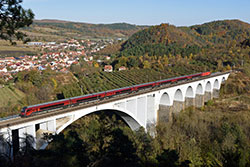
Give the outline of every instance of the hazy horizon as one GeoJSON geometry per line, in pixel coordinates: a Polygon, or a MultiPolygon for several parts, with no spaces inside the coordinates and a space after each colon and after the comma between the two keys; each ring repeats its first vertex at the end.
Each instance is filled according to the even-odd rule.
{"type": "MultiPolygon", "coordinates": [[[[48,18],[44,19],[34,19],[34,21],[51,21],[55,20],[53,21],[64,22],[80,23],[91,24],[105,24],[103,25],[108,24],[120,24],[118,23],[122,24],[123,23],[132,25],[141,26],[152,26],[156,25],[165,24],[165,22],[163,22],[159,24],[145,25],[141,25],[125,22],[119,22],[103,23],[97,23],[85,22],[79,21],[65,20],[59,19],[48,18]]],[[[235,19],[221,19],[219,20],[214,20],[208,21],[201,23],[194,24],[192,25],[183,25],[185,26],[180,25],[178,25],[180,26],[169,23],[167,23],[175,26],[178,27],[183,27],[187,26],[186,27],[197,25],[199,25],[215,21],[231,20],[239,20],[246,23],[250,24],[250,22],[244,21],[245,20],[235,19]]]]}
{"type": "Polygon", "coordinates": [[[125,1],[109,0],[104,1],[102,0],[94,0],[90,1],[82,0],[74,0],[70,1],[62,0],[24,0],[23,4],[24,8],[31,8],[35,14],[35,19],[39,20],[44,19],[52,19],[69,21],[86,23],[99,24],[126,23],[138,25],[158,25],[162,23],[168,23],[177,26],[189,26],[219,20],[228,20],[237,19],[245,22],[250,23],[250,9],[249,11],[250,1],[246,0],[237,1],[229,0],[223,0],[219,1],[215,0],[206,1],[202,2],[197,0],[192,0],[188,1],[182,0],[175,1],[165,0],[129,0],[125,1]]]}

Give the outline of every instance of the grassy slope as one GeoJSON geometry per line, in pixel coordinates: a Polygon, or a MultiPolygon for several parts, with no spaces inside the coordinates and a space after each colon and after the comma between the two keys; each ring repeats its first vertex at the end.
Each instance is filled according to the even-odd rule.
{"type": "Polygon", "coordinates": [[[0,107],[3,107],[7,105],[10,105],[10,103],[13,104],[17,103],[18,101],[19,100],[25,96],[24,93],[19,90],[14,88],[13,90],[6,86],[7,87],[1,88],[0,89],[0,107]]]}

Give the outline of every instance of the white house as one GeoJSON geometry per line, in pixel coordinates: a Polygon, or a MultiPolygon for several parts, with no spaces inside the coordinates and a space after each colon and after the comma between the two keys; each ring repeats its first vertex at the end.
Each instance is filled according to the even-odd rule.
{"type": "Polygon", "coordinates": [[[7,72],[8,71],[6,67],[2,68],[0,68],[0,72],[7,72]]]}

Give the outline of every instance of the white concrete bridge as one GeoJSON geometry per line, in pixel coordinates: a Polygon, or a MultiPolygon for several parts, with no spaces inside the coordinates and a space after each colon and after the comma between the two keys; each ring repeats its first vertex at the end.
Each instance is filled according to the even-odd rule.
{"type": "MultiPolygon", "coordinates": [[[[92,102],[75,107],[41,114],[26,118],[19,117],[3,121],[0,121],[0,134],[4,139],[13,143],[14,150],[19,148],[26,134],[34,137],[36,141],[34,147],[40,149],[45,146],[42,137],[44,133],[58,134],[75,121],[86,115],[100,111],[113,111],[120,115],[129,126],[134,130],[142,126],[146,129],[154,125],[159,121],[166,121],[171,119],[171,113],[178,113],[186,107],[193,106],[200,107],[204,105],[204,103],[213,98],[218,98],[221,85],[227,79],[230,74],[228,71],[224,73],[215,73],[209,76],[183,82],[179,82],[174,84],[170,84],[155,88],[124,95],[116,96],[112,98],[96,102],[92,102]]],[[[8,146],[0,144],[0,152],[5,152],[9,150],[8,146]]]]}

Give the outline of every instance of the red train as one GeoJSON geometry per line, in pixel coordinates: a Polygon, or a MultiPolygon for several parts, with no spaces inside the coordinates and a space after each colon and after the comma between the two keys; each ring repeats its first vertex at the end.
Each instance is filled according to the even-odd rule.
{"type": "Polygon", "coordinates": [[[178,77],[162,80],[153,82],[145,83],[128,87],[118,88],[120,89],[115,89],[103,92],[96,93],[87,95],[79,96],[66,99],[49,102],[25,107],[21,110],[21,114],[19,114],[23,117],[26,117],[31,115],[35,113],[52,110],[54,109],[61,108],[73,107],[78,105],[81,103],[85,103],[87,102],[101,100],[107,97],[108,98],[112,97],[116,95],[129,93],[149,88],[152,88],[170,83],[172,83],[184,80],[193,79],[193,78],[207,76],[211,74],[211,72],[203,72],[201,73],[200,73],[189,75],[178,77]]]}

